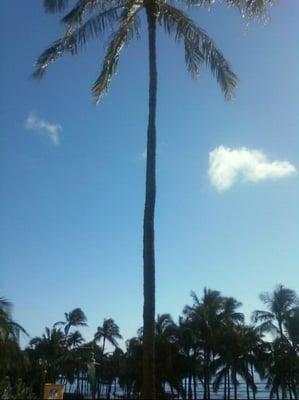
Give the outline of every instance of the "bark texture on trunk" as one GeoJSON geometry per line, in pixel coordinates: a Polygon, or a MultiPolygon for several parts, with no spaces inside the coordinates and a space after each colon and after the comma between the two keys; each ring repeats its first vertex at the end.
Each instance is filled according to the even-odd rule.
{"type": "Polygon", "coordinates": [[[144,284],[143,334],[143,372],[142,399],[156,399],[155,386],[155,286],[155,262],[154,239],[154,223],[156,188],[156,128],[155,124],[156,118],[157,86],[156,45],[156,16],[154,3],[149,1],[146,11],[148,26],[149,54],[149,114],[148,119],[147,142],[146,179],[146,190],[143,231],[143,262],[144,284]]]}

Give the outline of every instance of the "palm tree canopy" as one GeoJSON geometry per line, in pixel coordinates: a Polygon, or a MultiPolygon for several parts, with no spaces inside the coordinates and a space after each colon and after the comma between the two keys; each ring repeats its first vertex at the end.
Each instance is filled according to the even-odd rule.
{"type": "Polygon", "coordinates": [[[59,321],[54,324],[53,327],[55,327],[60,325],[64,325],[65,336],[66,335],[67,336],[71,327],[83,326],[87,326],[87,319],[84,313],[81,309],[82,308],[76,308],[69,312],[70,313],[65,313],[65,321],[59,321]]]}
{"type": "Polygon", "coordinates": [[[25,329],[19,324],[13,320],[12,315],[12,304],[8,300],[3,297],[0,297],[0,338],[1,340],[5,340],[11,337],[18,341],[20,333],[22,333],[27,336],[29,336],[25,329]]]}
{"type": "MultiPolygon", "coordinates": [[[[62,19],[65,29],[65,34],[41,54],[36,63],[36,68],[33,75],[38,78],[42,77],[50,64],[66,53],[77,54],[86,44],[90,40],[96,37],[101,37],[110,29],[113,33],[107,48],[100,74],[92,86],[93,95],[97,101],[108,91],[111,80],[117,69],[121,50],[134,36],[138,36],[139,21],[139,12],[150,4],[154,7],[159,25],[169,34],[174,36],[175,40],[183,43],[185,50],[185,58],[187,67],[193,78],[198,76],[204,63],[208,65],[216,78],[224,94],[228,99],[234,93],[237,83],[236,75],[232,71],[228,63],[204,30],[196,26],[192,20],[181,10],[175,6],[181,4],[188,7],[210,7],[216,0],[154,0],[150,2],[146,0],[80,0],[76,2],[69,0],[44,0],[44,9],[50,13],[59,13],[64,11],[72,4],[73,6],[62,19]]],[[[244,18],[253,19],[265,15],[268,7],[276,2],[275,0],[225,0],[226,5],[236,7],[244,18]]]]}
{"type": "Polygon", "coordinates": [[[175,334],[177,327],[172,318],[169,314],[158,314],[156,321],[156,325],[155,329],[156,331],[156,336],[160,337],[161,338],[165,338],[169,339],[175,334]]]}
{"type": "Polygon", "coordinates": [[[221,314],[221,319],[223,319],[226,324],[242,324],[244,321],[244,314],[237,311],[238,308],[242,306],[242,303],[237,301],[237,300],[232,297],[225,297],[223,300],[223,310],[221,314]]]}
{"type": "Polygon", "coordinates": [[[285,287],[282,285],[278,285],[275,290],[271,293],[266,292],[261,294],[260,297],[261,300],[274,315],[280,315],[287,314],[290,309],[298,304],[298,299],[297,295],[295,291],[285,287]]]}
{"type": "Polygon", "coordinates": [[[98,326],[96,334],[95,332],[94,340],[97,341],[101,340],[103,338],[104,340],[108,340],[113,346],[118,347],[118,344],[117,339],[122,339],[122,335],[120,334],[120,330],[118,326],[112,318],[108,318],[110,319],[104,319],[103,326],[98,326]]]}
{"type": "Polygon", "coordinates": [[[67,342],[68,347],[72,348],[76,348],[81,345],[84,341],[84,339],[81,333],[77,330],[68,335],[67,342]]]}
{"type": "MultiPolygon", "coordinates": [[[[73,55],[77,54],[86,44],[90,40],[97,37],[103,37],[108,30],[113,32],[110,39],[99,75],[92,87],[93,94],[97,102],[108,91],[111,80],[117,69],[121,51],[130,40],[138,35],[140,21],[139,17],[140,11],[148,7],[149,1],[131,0],[78,0],[73,7],[62,19],[65,29],[65,34],[41,54],[37,61],[34,76],[41,79],[49,65],[66,53],[73,55]]],[[[207,33],[196,25],[183,11],[176,7],[179,2],[184,6],[209,6],[213,1],[196,0],[182,0],[178,2],[161,0],[154,0],[150,3],[154,5],[158,24],[178,42],[182,42],[185,52],[185,59],[187,68],[193,78],[197,77],[202,69],[203,65],[207,65],[218,82],[226,98],[230,98],[236,89],[237,79],[230,66],[207,33]]],[[[264,10],[272,2],[265,0],[253,0],[249,1],[235,0],[227,0],[227,4],[236,6],[245,15],[250,18],[264,10]]],[[[62,12],[73,2],[65,0],[44,0],[45,9],[49,12],[62,12]]]]}
{"type": "Polygon", "coordinates": [[[259,323],[259,328],[261,332],[267,332],[278,333],[282,334],[283,326],[286,322],[290,314],[298,305],[299,300],[295,291],[285,287],[282,285],[278,285],[272,293],[266,292],[261,294],[260,297],[261,301],[266,305],[268,311],[258,310],[254,311],[252,315],[252,319],[254,323],[259,323]]]}

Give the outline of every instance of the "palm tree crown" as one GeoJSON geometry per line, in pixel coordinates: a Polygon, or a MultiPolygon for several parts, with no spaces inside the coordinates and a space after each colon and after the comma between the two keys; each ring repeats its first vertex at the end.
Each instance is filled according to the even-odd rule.
{"type": "MultiPolygon", "coordinates": [[[[106,31],[112,29],[113,33],[107,48],[100,74],[92,86],[92,92],[98,102],[108,90],[111,80],[117,69],[121,50],[134,36],[138,36],[140,22],[139,15],[152,2],[158,23],[168,34],[173,35],[176,41],[180,41],[184,43],[186,65],[193,78],[197,77],[203,64],[207,64],[211,69],[226,97],[230,98],[236,87],[237,80],[228,63],[204,30],[198,27],[184,12],[173,5],[171,0],[167,2],[162,0],[147,1],[133,0],[112,0],[108,1],[92,0],[79,0],[71,10],[63,17],[62,21],[65,25],[65,35],[56,41],[46,50],[40,56],[37,61],[34,76],[41,78],[50,64],[66,53],[77,54],[86,44],[90,40],[98,36],[103,36],[106,31]]],[[[44,0],[45,7],[48,12],[61,12],[66,8],[69,2],[65,0],[44,0]]],[[[180,3],[190,5],[207,5],[212,1],[195,1],[187,0],[180,3]]],[[[238,0],[238,6],[239,8],[242,2],[238,0]]]]}
{"type": "Polygon", "coordinates": [[[81,309],[82,308],[76,308],[69,312],[70,313],[65,313],[65,321],[60,321],[55,323],[54,326],[55,327],[59,325],[64,325],[64,332],[67,337],[69,332],[72,327],[84,326],[87,326],[87,322],[86,324],[87,319],[84,313],[81,309]]]}
{"type": "Polygon", "coordinates": [[[254,323],[259,323],[259,329],[263,332],[267,331],[275,333],[279,333],[282,338],[283,334],[284,326],[288,320],[290,315],[299,303],[299,300],[297,296],[295,291],[285,287],[282,285],[278,285],[275,290],[271,293],[261,293],[260,298],[265,305],[269,311],[257,310],[252,314],[252,319],[254,323]]]}
{"type": "Polygon", "coordinates": [[[104,355],[105,344],[106,340],[115,347],[118,347],[118,344],[117,339],[123,339],[118,326],[111,317],[108,319],[104,319],[103,326],[98,326],[96,334],[95,332],[94,340],[97,341],[103,339],[103,343],[102,352],[104,355]]]}

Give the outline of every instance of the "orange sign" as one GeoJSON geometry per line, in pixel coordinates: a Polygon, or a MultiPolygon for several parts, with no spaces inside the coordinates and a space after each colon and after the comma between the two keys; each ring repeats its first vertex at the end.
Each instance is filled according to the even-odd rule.
{"type": "Polygon", "coordinates": [[[63,400],[64,390],[64,385],[60,384],[45,384],[44,387],[44,392],[43,399],[46,400],[63,400]]]}

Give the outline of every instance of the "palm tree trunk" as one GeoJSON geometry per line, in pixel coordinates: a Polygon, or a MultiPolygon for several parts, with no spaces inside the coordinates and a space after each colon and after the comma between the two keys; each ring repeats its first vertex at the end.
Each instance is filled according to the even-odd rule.
{"type": "Polygon", "coordinates": [[[289,399],[292,400],[293,400],[292,390],[290,382],[288,383],[289,395],[289,399]]]}
{"type": "Polygon", "coordinates": [[[250,396],[249,387],[248,381],[246,379],[246,386],[247,400],[250,400],[250,396]]]}
{"type": "Polygon", "coordinates": [[[84,390],[84,376],[82,372],[81,379],[81,393],[83,396],[84,390]]]}
{"type": "Polygon", "coordinates": [[[224,397],[223,395],[224,400],[228,399],[227,398],[226,394],[227,396],[227,371],[225,371],[224,378],[224,397]]]}
{"type": "Polygon", "coordinates": [[[149,72],[150,76],[149,83],[149,111],[147,137],[146,185],[146,191],[144,215],[143,237],[144,298],[143,321],[143,369],[142,398],[147,399],[155,399],[155,345],[154,340],[155,318],[155,263],[154,240],[154,218],[155,208],[156,186],[156,128],[155,124],[156,116],[157,78],[156,53],[156,16],[154,2],[149,0],[146,8],[148,27],[149,49],[149,72]]]}
{"type": "Polygon", "coordinates": [[[256,400],[256,395],[255,384],[254,369],[252,361],[250,364],[250,369],[252,380],[253,385],[252,388],[253,400],[256,400]]]}
{"type": "Polygon", "coordinates": [[[230,372],[228,368],[227,381],[227,399],[230,400],[230,379],[229,372],[230,372]]]}
{"type": "MultiPolygon", "coordinates": [[[[193,399],[192,392],[192,373],[190,369],[189,370],[188,385],[188,399],[191,400],[193,399]]],[[[189,369],[190,367],[190,358],[189,360],[189,369]]]]}
{"type": "Polygon", "coordinates": [[[208,400],[208,354],[206,349],[204,352],[204,389],[203,398],[204,400],[208,400]]]}
{"type": "Polygon", "coordinates": [[[297,400],[298,400],[298,397],[296,384],[295,379],[292,383],[292,386],[294,395],[294,399],[297,400]]]}
{"type": "Polygon", "coordinates": [[[234,400],[237,400],[237,382],[236,371],[235,369],[233,374],[234,384],[234,400]]]}
{"type": "Polygon", "coordinates": [[[194,396],[194,400],[197,400],[197,388],[196,377],[197,376],[193,375],[193,382],[194,396]]]}

